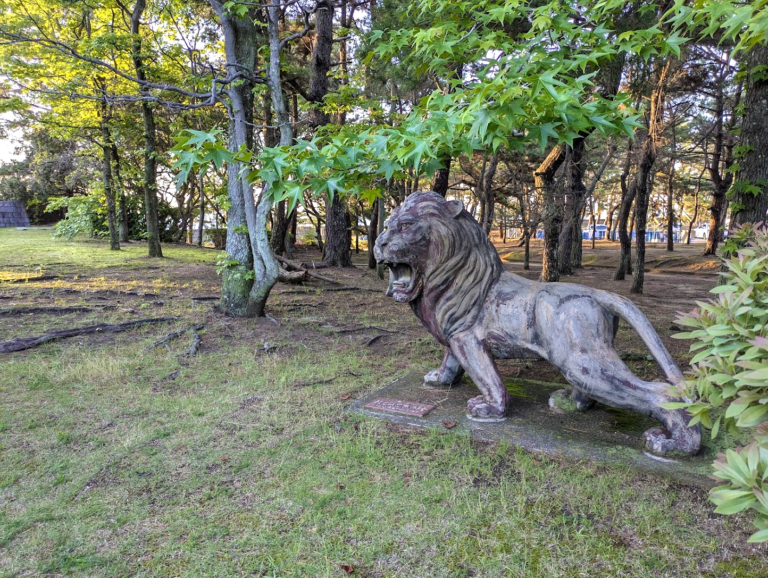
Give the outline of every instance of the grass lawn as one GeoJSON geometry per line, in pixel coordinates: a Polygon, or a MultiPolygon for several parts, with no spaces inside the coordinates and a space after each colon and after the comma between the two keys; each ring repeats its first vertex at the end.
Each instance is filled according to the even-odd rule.
{"type": "MultiPolygon", "coordinates": [[[[58,314],[0,315],[0,340],[41,334],[52,329],[171,315],[180,320],[121,333],[71,338],[19,353],[0,355],[0,576],[175,576],[363,577],[631,577],[688,576],[756,578],[768,575],[768,548],[745,543],[752,530],[747,517],[726,518],[713,514],[705,492],[625,470],[542,458],[505,445],[480,444],[447,431],[416,431],[344,413],[345,407],[359,396],[413,369],[424,371],[440,363],[441,352],[407,308],[383,296],[384,283],[363,265],[366,255],[355,256],[358,268],[326,272],[356,291],[325,291],[330,286],[314,280],[306,289],[278,284],[270,300],[269,313],[278,321],[229,319],[192,297],[216,295],[215,251],[165,246],[166,260],[149,260],[141,243],[113,253],[101,241],[51,241],[51,231],[0,230],[0,310],[24,306],[88,306],[94,311],[58,314]],[[184,357],[190,334],[148,351],[146,347],[168,332],[204,322],[199,355],[184,357]],[[381,327],[395,331],[366,346],[381,327]],[[41,274],[49,279],[11,282],[41,274]]],[[[669,344],[669,312],[652,303],[656,280],[648,276],[648,295],[639,299],[669,344]]],[[[527,377],[555,378],[538,362],[518,369],[527,377]]],[[[687,285],[691,294],[676,292],[677,300],[701,298],[708,287],[687,285]]],[[[610,272],[589,282],[606,284],[610,272]]]]}

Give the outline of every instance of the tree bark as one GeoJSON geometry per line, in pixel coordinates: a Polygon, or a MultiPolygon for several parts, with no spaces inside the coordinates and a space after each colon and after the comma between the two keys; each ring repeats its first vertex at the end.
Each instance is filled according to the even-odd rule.
{"type": "Polygon", "coordinates": [[[106,100],[101,101],[101,118],[100,118],[102,158],[102,173],[104,189],[106,199],[110,247],[111,250],[120,250],[119,235],[116,220],[116,206],[114,192],[112,169],[112,140],[110,130],[108,124],[108,106],[106,100]]]}
{"type": "Polygon", "coordinates": [[[574,243],[581,240],[581,229],[580,225],[583,203],[586,193],[586,187],[583,182],[585,141],[584,137],[579,137],[574,140],[567,156],[566,170],[567,194],[565,207],[566,213],[558,241],[558,273],[568,275],[573,274],[573,266],[572,259],[574,243]],[[576,229],[578,225],[578,234],[576,229]]]}
{"type": "Polygon", "coordinates": [[[439,168],[435,171],[431,187],[432,191],[436,192],[444,197],[448,191],[450,170],[452,159],[452,155],[446,155],[441,158],[441,162],[444,168],[439,168]]]}
{"type": "MultiPolygon", "coordinates": [[[[143,100],[141,104],[144,132],[144,172],[142,185],[145,199],[145,211],[146,231],[149,257],[163,257],[160,241],[156,175],[156,164],[157,150],[154,114],[151,103],[143,100]]],[[[139,29],[142,15],[146,5],[146,0],[137,0],[131,18],[131,54],[137,78],[142,81],[146,80],[145,69],[141,55],[142,42],[139,29]]],[[[141,86],[140,91],[143,96],[149,96],[149,88],[141,86]]]]}
{"type": "Polygon", "coordinates": [[[716,255],[719,244],[723,236],[723,228],[728,201],[727,194],[733,182],[733,174],[729,170],[733,163],[733,150],[734,140],[733,131],[737,119],[736,108],[738,107],[743,84],[738,86],[734,103],[730,115],[730,121],[726,127],[724,118],[726,113],[725,106],[725,87],[729,77],[727,70],[727,64],[723,64],[718,78],[714,117],[715,121],[714,134],[714,145],[711,159],[708,154],[708,146],[705,142],[705,168],[709,173],[713,186],[712,201],[709,209],[710,217],[710,226],[704,255],[716,255]]]}
{"type": "Polygon", "coordinates": [[[204,234],[205,210],[204,178],[202,171],[201,171],[198,176],[199,204],[199,212],[198,235],[198,241],[197,243],[198,247],[202,247],[204,234]]]}
{"type": "MultiPolygon", "coordinates": [[[[320,0],[317,4],[315,16],[315,40],[310,67],[310,75],[308,95],[312,108],[311,124],[315,130],[330,123],[330,114],[324,110],[324,99],[329,91],[329,76],[333,43],[333,22],[334,6],[330,0],[320,0]]],[[[331,266],[347,267],[352,265],[350,252],[351,238],[347,223],[348,219],[344,202],[339,193],[335,192],[327,204],[325,240],[323,255],[324,265],[331,266]]]]}
{"type": "Polygon", "coordinates": [[[628,186],[627,181],[631,165],[633,149],[633,143],[630,139],[628,143],[627,152],[622,172],[620,178],[620,183],[622,194],[622,198],[620,206],[617,226],[619,235],[620,247],[620,256],[618,266],[614,276],[614,280],[624,280],[626,275],[631,273],[631,231],[628,232],[627,228],[636,190],[634,187],[630,189],[628,186]]]}
{"type": "Polygon", "coordinates": [[[656,81],[656,85],[650,99],[650,105],[648,135],[643,145],[637,171],[631,185],[636,189],[635,227],[637,232],[636,247],[636,259],[633,282],[631,289],[631,293],[642,294],[644,286],[645,238],[649,198],[650,194],[648,183],[653,176],[653,168],[661,141],[664,127],[664,110],[667,88],[666,84],[671,66],[671,61],[667,61],[659,71],[656,81]]]}
{"type": "Polygon", "coordinates": [[[534,182],[538,192],[542,197],[542,217],[544,233],[544,251],[541,278],[543,282],[554,282],[559,281],[558,255],[558,244],[562,215],[558,201],[555,180],[555,174],[566,158],[566,145],[558,144],[550,152],[534,173],[534,182]]]}
{"type": "MultiPolygon", "coordinates": [[[[230,203],[226,252],[229,260],[235,262],[224,269],[221,308],[228,314],[239,316],[262,316],[268,296],[278,277],[279,268],[269,246],[266,227],[271,201],[263,187],[258,203],[255,203],[251,186],[241,174],[241,163],[234,162],[229,165],[228,192],[230,203]],[[248,234],[242,233],[245,225],[248,234]]],[[[229,86],[227,91],[231,108],[229,148],[234,153],[243,146],[250,150],[253,144],[253,82],[251,78],[255,67],[257,36],[253,14],[247,14],[242,17],[229,13],[219,0],[209,0],[222,24],[228,69],[246,72],[243,77],[229,86]]],[[[280,83],[280,54],[282,47],[279,35],[280,14],[277,4],[270,4],[267,10],[267,27],[270,49],[267,77],[281,133],[280,143],[288,145],[292,143],[292,127],[289,121],[280,83]]]]}
{"type": "Polygon", "coordinates": [[[368,265],[369,269],[376,269],[377,263],[373,250],[378,234],[378,226],[379,212],[378,207],[379,203],[383,202],[382,198],[377,198],[374,202],[371,209],[371,217],[368,228],[368,265]]]}
{"type": "Polygon", "coordinates": [[[766,118],[768,118],[768,79],[765,73],[765,68],[768,64],[768,44],[757,44],[750,50],[747,60],[747,77],[744,107],[745,112],[742,123],[740,148],[743,152],[739,159],[740,168],[734,185],[731,206],[731,227],[749,223],[757,223],[765,220],[768,209],[768,130],[766,130],[766,118]]]}
{"type": "Polygon", "coordinates": [[[117,184],[119,204],[118,210],[119,232],[119,238],[121,243],[129,243],[129,226],[125,190],[121,176],[120,165],[120,160],[116,143],[112,141],[111,154],[114,165],[114,172],[115,176],[114,180],[117,184]]]}

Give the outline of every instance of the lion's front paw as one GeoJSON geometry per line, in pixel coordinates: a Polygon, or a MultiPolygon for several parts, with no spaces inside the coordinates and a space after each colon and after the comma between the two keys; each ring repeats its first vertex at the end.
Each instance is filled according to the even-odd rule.
{"type": "Polygon", "coordinates": [[[424,385],[431,388],[448,389],[452,387],[452,383],[445,383],[441,380],[440,375],[440,371],[438,368],[427,373],[424,377],[424,385]]]}
{"type": "Polygon", "coordinates": [[[433,387],[441,385],[439,377],[439,369],[435,369],[430,371],[424,375],[424,384],[428,386],[433,386],[433,387]]]}
{"type": "Polygon", "coordinates": [[[468,413],[468,417],[477,421],[487,421],[492,422],[505,420],[505,408],[498,408],[488,403],[482,395],[473,398],[469,400],[467,405],[468,413]]]}

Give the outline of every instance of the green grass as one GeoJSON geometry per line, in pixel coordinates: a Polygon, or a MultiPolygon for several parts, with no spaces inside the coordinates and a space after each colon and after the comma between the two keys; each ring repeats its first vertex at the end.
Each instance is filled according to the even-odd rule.
{"type": "MultiPolygon", "coordinates": [[[[91,274],[102,272],[105,268],[116,267],[123,269],[140,269],[159,262],[148,258],[146,244],[142,242],[134,242],[123,245],[120,251],[110,251],[108,245],[102,241],[83,238],[79,237],[72,241],[61,239],[53,239],[54,229],[30,229],[22,232],[15,229],[0,228],[0,280],[31,274],[91,274]]],[[[218,251],[206,248],[200,249],[178,245],[163,245],[165,261],[174,264],[215,263],[218,251]]]]}
{"type": "MultiPolygon", "coordinates": [[[[347,576],[341,565],[354,566],[354,576],[407,577],[766,576],[766,548],[744,544],[751,530],[745,519],[714,516],[703,492],[619,469],[547,459],[501,444],[480,444],[448,432],[415,431],[347,414],[343,409],[355,398],[394,376],[439,363],[439,351],[405,308],[396,310],[376,294],[274,295],[270,310],[281,322],[228,319],[190,302],[189,295],[214,292],[217,280],[209,263],[196,264],[208,251],[167,247],[171,259],[153,262],[141,257],[143,246],[113,254],[97,242],[52,243],[43,231],[0,231],[0,268],[37,262],[74,274],[111,268],[97,288],[149,287],[163,293],[164,304],[142,309],[143,297],[110,297],[117,306],[105,314],[116,320],[130,315],[173,314],[183,317],[177,324],[106,336],[62,341],[0,359],[0,576],[267,576],[282,577],[347,576]],[[330,332],[322,326],[361,323],[403,328],[383,348],[366,348],[362,338],[330,332]],[[189,337],[149,351],[144,348],[168,330],[205,321],[201,354],[193,358],[180,357],[189,337]],[[266,340],[279,346],[273,353],[259,352],[266,340]],[[333,378],[329,383],[305,387],[308,382],[333,378]],[[293,303],[318,305],[291,310],[293,303]]],[[[93,303],[89,281],[0,285],[2,307],[50,302],[52,289],[56,303],[93,303]]],[[[0,318],[2,334],[29,335],[53,327],[88,323],[89,316],[40,316],[0,318]]]]}

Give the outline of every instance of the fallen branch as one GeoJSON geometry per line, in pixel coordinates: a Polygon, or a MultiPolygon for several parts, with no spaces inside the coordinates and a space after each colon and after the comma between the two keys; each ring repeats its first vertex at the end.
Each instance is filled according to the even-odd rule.
{"type": "Polygon", "coordinates": [[[186,355],[191,357],[196,355],[201,345],[202,341],[201,337],[197,330],[202,328],[204,325],[197,325],[192,328],[193,334],[194,334],[193,341],[186,353],[186,355]]]}
{"type": "Polygon", "coordinates": [[[368,330],[374,330],[381,331],[387,333],[394,333],[394,331],[383,328],[376,326],[369,325],[355,328],[341,328],[339,329],[331,327],[323,327],[323,329],[327,329],[337,333],[351,333],[368,330]]]}
{"type": "Polygon", "coordinates": [[[381,338],[387,336],[384,334],[380,334],[373,337],[367,341],[366,346],[366,348],[370,346],[381,338]]]}
{"type": "Polygon", "coordinates": [[[179,337],[188,331],[196,331],[203,328],[203,324],[199,324],[191,326],[170,333],[146,347],[146,352],[154,348],[167,343],[179,337]]]}
{"type": "Polygon", "coordinates": [[[221,299],[221,297],[219,296],[200,296],[196,297],[192,297],[191,300],[194,301],[217,301],[221,299]]]}
{"type": "Polygon", "coordinates": [[[339,285],[339,282],[328,277],[319,274],[302,264],[292,261],[281,256],[275,256],[278,261],[284,265],[287,269],[295,271],[302,271],[306,275],[332,284],[339,285]]]}
{"type": "Polygon", "coordinates": [[[173,317],[163,317],[138,320],[119,324],[101,324],[79,328],[56,331],[36,337],[16,338],[9,341],[0,342],[0,353],[7,353],[25,350],[33,348],[48,342],[66,338],[95,333],[114,333],[123,331],[144,325],[150,324],[165,323],[175,321],[179,318],[173,317]]]}
{"type": "Polygon", "coordinates": [[[333,382],[337,377],[331,377],[333,378],[308,381],[299,381],[294,383],[293,386],[294,388],[307,387],[315,385],[327,384],[333,382]]]}
{"type": "Polygon", "coordinates": [[[39,313],[48,314],[61,314],[87,312],[91,312],[98,311],[109,308],[113,308],[116,306],[112,305],[96,309],[94,308],[82,306],[62,307],[23,307],[0,309],[0,316],[5,315],[11,316],[12,315],[35,314],[39,313]]]}
{"type": "Polygon", "coordinates": [[[288,271],[280,267],[278,274],[278,281],[285,283],[302,283],[306,280],[307,276],[307,270],[293,271],[288,271]]]}

